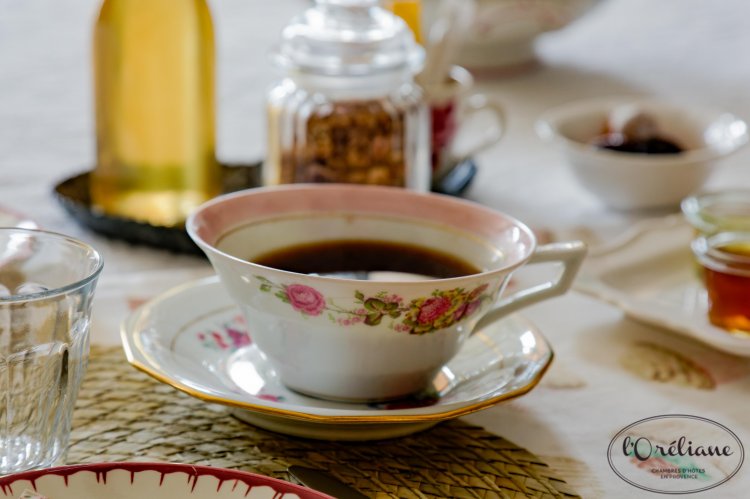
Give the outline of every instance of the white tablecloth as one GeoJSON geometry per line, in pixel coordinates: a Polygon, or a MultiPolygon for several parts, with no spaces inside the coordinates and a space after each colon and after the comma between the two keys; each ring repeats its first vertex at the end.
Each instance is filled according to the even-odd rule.
{"type": "MultiPolygon", "coordinates": [[[[742,0],[705,1],[699,0],[607,0],[569,29],[545,36],[538,46],[542,64],[536,71],[502,79],[478,81],[478,89],[500,100],[508,111],[509,128],[502,142],[479,157],[480,173],[466,197],[512,214],[534,226],[563,231],[583,225],[607,232],[652,215],[609,212],[594,197],[582,190],[556,152],[533,135],[532,124],[545,108],[579,98],[618,94],[660,95],[720,107],[750,118],[750,58],[745,53],[750,44],[750,7],[742,0]]],[[[717,420],[732,429],[750,446],[750,367],[747,360],[731,357],[663,331],[625,319],[618,309],[572,292],[567,296],[534,306],[524,312],[550,339],[558,358],[542,384],[525,397],[465,418],[524,446],[552,464],[585,497],[650,497],[616,477],[607,464],[606,448],[616,431],[641,418],[668,413],[688,413],[717,420]],[[707,390],[645,380],[624,367],[623,356],[638,355],[643,342],[666,346],[703,367],[716,381],[715,389],[707,390]]],[[[20,210],[46,228],[71,234],[90,242],[103,252],[106,262],[95,304],[93,342],[108,344],[118,343],[118,324],[132,305],[185,280],[213,273],[204,260],[113,242],[77,226],[55,202],[50,192],[55,182],[91,166],[94,156],[89,40],[98,0],[4,0],[0,5],[0,204],[20,210]]],[[[279,75],[270,67],[264,54],[286,21],[304,6],[303,0],[217,0],[212,3],[218,39],[218,153],[223,160],[252,160],[262,157],[265,145],[263,103],[266,87],[279,75]]],[[[731,158],[712,178],[708,188],[750,186],[750,147],[731,158]]],[[[717,489],[703,493],[703,497],[746,497],[750,482],[750,467],[745,466],[736,477],[717,489]]]]}

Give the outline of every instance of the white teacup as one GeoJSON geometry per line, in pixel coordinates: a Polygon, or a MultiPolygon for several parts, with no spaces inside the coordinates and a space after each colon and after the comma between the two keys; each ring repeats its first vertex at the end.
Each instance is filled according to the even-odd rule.
{"type": "Polygon", "coordinates": [[[288,388],[318,397],[337,400],[370,401],[397,398],[422,390],[475,330],[527,305],[564,293],[568,289],[586,252],[582,242],[557,243],[538,247],[530,229],[517,220],[474,203],[445,196],[417,193],[399,188],[335,185],[295,185],[253,189],[219,197],[201,206],[186,222],[189,235],[206,253],[230,295],[239,303],[246,317],[248,328],[258,348],[267,356],[288,388]],[[251,263],[259,255],[301,244],[340,240],[373,240],[418,245],[454,255],[482,269],[480,273],[453,278],[416,280],[395,276],[383,280],[359,280],[294,273],[251,263]],[[564,268],[560,278],[499,298],[513,271],[526,263],[560,261],[564,268]]]}

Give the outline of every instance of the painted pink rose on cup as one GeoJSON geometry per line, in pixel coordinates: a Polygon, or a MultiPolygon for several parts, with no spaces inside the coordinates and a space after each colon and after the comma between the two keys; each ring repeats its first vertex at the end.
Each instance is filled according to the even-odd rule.
{"type": "Polygon", "coordinates": [[[417,320],[421,324],[431,324],[446,313],[451,308],[452,303],[449,298],[442,296],[435,297],[432,297],[426,300],[420,309],[417,320]]]}
{"type": "Polygon", "coordinates": [[[316,316],[321,314],[326,307],[324,296],[312,287],[300,284],[293,284],[286,287],[285,291],[290,304],[296,310],[309,315],[316,316]]]}

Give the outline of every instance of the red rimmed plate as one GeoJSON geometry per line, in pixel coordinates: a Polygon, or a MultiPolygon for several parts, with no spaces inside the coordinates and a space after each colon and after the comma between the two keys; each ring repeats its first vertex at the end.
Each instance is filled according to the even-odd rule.
{"type": "Polygon", "coordinates": [[[110,499],[114,497],[121,499],[183,499],[187,497],[206,499],[227,499],[242,498],[265,499],[334,499],[325,494],[280,480],[248,472],[219,468],[168,463],[126,463],[87,464],[57,467],[0,477],[0,499],[12,498],[16,499],[42,497],[46,499],[110,499]]]}

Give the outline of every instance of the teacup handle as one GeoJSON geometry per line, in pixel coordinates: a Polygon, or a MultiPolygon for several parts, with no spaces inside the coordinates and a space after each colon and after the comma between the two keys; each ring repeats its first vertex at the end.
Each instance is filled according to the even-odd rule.
{"type": "Polygon", "coordinates": [[[565,293],[570,288],[586,254],[586,245],[580,241],[555,243],[539,246],[527,263],[559,262],[563,264],[563,269],[556,281],[549,281],[516,292],[504,298],[478,322],[472,333],[479,331],[484,327],[504,317],[513,312],[530,305],[565,293]]]}
{"type": "Polygon", "coordinates": [[[466,98],[466,115],[461,120],[458,134],[460,134],[466,123],[481,112],[488,112],[492,114],[496,125],[491,130],[491,132],[484,134],[482,139],[460,151],[460,154],[454,154],[454,160],[460,161],[465,159],[485,150],[500,141],[506,131],[506,119],[504,110],[500,104],[483,94],[477,93],[466,98]]]}

